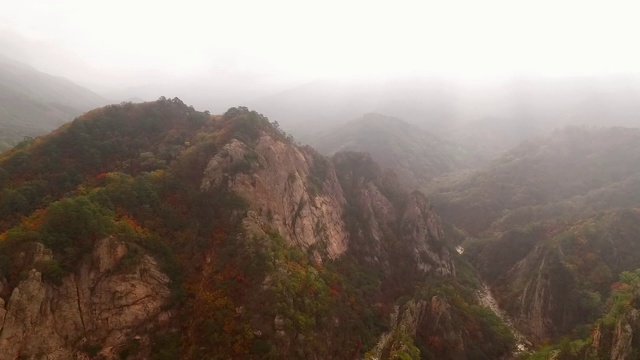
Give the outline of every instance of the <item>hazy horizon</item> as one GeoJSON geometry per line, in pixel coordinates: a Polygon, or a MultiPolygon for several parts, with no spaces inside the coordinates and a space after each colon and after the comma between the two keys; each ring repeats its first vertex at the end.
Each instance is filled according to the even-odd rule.
{"type": "Polygon", "coordinates": [[[45,73],[64,77],[105,97],[110,103],[133,99],[154,100],[160,96],[177,97],[197,109],[220,113],[233,106],[246,105],[283,124],[293,135],[308,136],[374,111],[426,126],[433,132],[455,131],[460,125],[481,121],[495,125],[516,122],[546,129],[576,123],[639,126],[640,50],[633,45],[640,26],[634,19],[637,5],[631,2],[545,1],[528,4],[501,1],[477,2],[457,1],[443,3],[408,1],[390,3],[365,1],[307,3],[283,1],[202,2],[187,0],[177,3],[162,1],[111,1],[108,6],[77,0],[46,1],[29,0],[5,4],[0,19],[0,53],[26,63],[45,73]]]}
{"type": "Polygon", "coordinates": [[[631,2],[545,1],[528,4],[502,1],[476,2],[456,1],[447,3],[402,1],[393,3],[356,1],[311,3],[280,1],[203,2],[187,0],[178,3],[161,1],[111,1],[108,6],[77,0],[46,1],[27,0],[6,3],[0,16],[1,52],[47,73],[61,76],[98,91],[113,88],[133,88],[178,82],[184,84],[212,81],[224,85],[253,89],[298,84],[319,79],[358,80],[435,76],[466,81],[528,77],[563,77],[640,74],[640,49],[633,46],[640,27],[634,18],[638,6],[631,2]]]}

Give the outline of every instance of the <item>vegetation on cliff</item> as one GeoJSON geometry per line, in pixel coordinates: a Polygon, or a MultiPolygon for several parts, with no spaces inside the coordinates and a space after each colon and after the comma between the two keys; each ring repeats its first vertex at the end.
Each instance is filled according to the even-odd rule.
{"type": "MultiPolygon", "coordinates": [[[[423,194],[403,191],[390,173],[383,173],[365,154],[341,154],[328,160],[309,148],[299,147],[266,117],[242,107],[229,109],[222,117],[199,112],[176,99],[161,99],[153,103],[112,105],[90,112],[46,136],[28,141],[0,156],[0,219],[0,264],[1,298],[10,303],[11,293],[34,268],[53,292],[59,292],[65,279],[79,277],[79,264],[86,264],[93,248],[104,237],[117,238],[127,248],[112,273],[129,274],[150,253],[170,279],[171,299],[163,307],[170,316],[145,333],[149,340],[133,337],[143,329],[128,332],[132,337],[117,343],[89,330],[84,335],[90,342],[77,338],[66,338],[65,349],[96,355],[115,350],[121,358],[182,359],[219,358],[329,358],[333,359],[361,357],[375,346],[381,334],[390,329],[390,316],[395,306],[401,306],[410,298],[428,302],[437,297],[449,305],[439,311],[452,320],[433,327],[433,312],[426,311],[416,334],[410,334],[423,358],[448,358],[449,348],[472,349],[477,358],[490,359],[509,352],[513,344],[499,321],[477,305],[471,285],[456,277],[455,264],[438,219],[423,194]],[[346,249],[332,245],[319,217],[311,240],[302,237],[303,216],[328,216],[339,212],[345,216],[338,219],[350,233],[346,249]],[[302,197],[292,209],[266,209],[258,199],[277,185],[302,197]],[[275,184],[276,179],[256,179],[278,173],[269,166],[284,166],[277,154],[291,155],[296,167],[287,176],[288,184],[275,184]],[[39,243],[52,251],[46,261],[28,263],[21,254],[39,243]],[[269,159],[256,148],[284,149],[269,159]]],[[[468,268],[465,277],[475,277],[468,268]]]]}
{"type": "Polygon", "coordinates": [[[516,327],[528,336],[535,345],[552,344],[567,336],[572,339],[585,339],[595,321],[606,313],[606,299],[612,295],[611,285],[620,273],[636,269],[640,256],[637,240],[640,234],[638,208],[640,204],[638,181],[640,152],[640,133],[637,129],[617,128],[602,129],[570,127],[525,143],[510,151],[481,170],[440,181],[429,189],[435,207],[463,244],[465,257],[473,264],[492,290],[501,307],[511,316],[516,327]]]}

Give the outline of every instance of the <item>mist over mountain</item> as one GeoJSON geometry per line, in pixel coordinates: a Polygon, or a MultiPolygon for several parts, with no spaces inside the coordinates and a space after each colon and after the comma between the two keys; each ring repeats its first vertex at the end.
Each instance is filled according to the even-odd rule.
{"type": "Polygon", "coordinates": [[[0,258],[4,323],[0,337],[15,340],[5,347],[9,358],[41,354],[101,354],[108,358],[124,353],[134,359],[173,353],[173,357],[199,358],[216,349],[230,355],[261,359],[266,356],[333,359],[360,356],[386,359],[403,353],[413,359],[511,359],[523,351],[534,352],[531,357],[568,352],[567,359],[587,359],[590,353],[633,352],[610,328],[630,321],[634,308],[623,301],[637,284],[632,276],[639,255],[637,221],[640,135],[637,128],[572,126],[535,137],[545,126],[502,122],[496,118],[479,121],[494,132],[484,133],[461,124],[454,130],[433,134],[428,127],[380,114],[367,113],[310,139],[325,156],[294,141],[280,122],[240,106],[215,117],[183,104],[181,99],[162,99],[141,104],[125,103],[92,110],[48,135],[26,142],[0,156],[0,211],[2,215],[0,245],[7,256],[0,258]],[[29,312],[36,320],[30,325],[20,321],[15,309],[64,304],[41,313],[29,312]],[[121,307],[109,299],[123,291],[120,286],[136,287],[121,307]],[[105,326],[99,321],[118,308],[121,327],[105,326]],[[50,323],[71,323],[44,342],[37,340],[53,328],[50,323]],[[477,143],[454,136],[462,128],[483,141],[477,143]],[[608,339],[604,345],[587,334],[591,326],[608,339]],[[521,140],[525,141],[491,161],[501,148],[521,140]],[[39,301],[14,294],[50,293],[39,301]],[[417,187],[427,188],[430,203],[422,193],[408,190],[417,187]],[[559,339],[570,335],[573,352],[559,339]],[[620,276],[623,290],[610,289],[620,276]],[[74,286],[81,295],[66,297],[74,286]],[[140,310],[138,295],[148,299],[140,310]],[[353,325],[347,329],[340,328],[343,321],[353,325]],[[553,351],[539,347],[551,343],[553,351]]]}
{"type": "Polygon", "coordinates": [[[281,125],[302,141],[307,141],[329,129],[371,112],[399,118],[425,129],[444,138],[474,145],[495,156],[515,146],[522,141],[568,125],[622,126],[640,126],[640,106],[637,100],[640,96],[640,79],[636,77],[618,77],[594,76],[578,78],[528,78],[479,81],[467,81],[442,78],[406,78],[372,81],[317,81],[293,88],[249,103],[267,116],[280,119],[281,125]]]}
{"type": "Polygon", "coordinates": [[[449,246],[439,219],[422,192],[406,190],[366,154],[343,151],[327,159],[308,146],[300,146],[262,115],[244,108],[232,108],[220,117],[197,111],[176,99],[161,99],[152,103],[111,105],[91,111],[48,135],[1,154],[0,207],[0,316],[0,360],[27,357],[65,359],[75,356],[125,357],[135,359],[200,359],[213,353],[236,358],[306,358],[339,359],[420,356],[443,359],[495,359],[511,353],[515,341],[497,315],[482,308],[474,294],[480,287],[474,272],[449,246]]]}
{"type": "Polygon", "coordinates": [[[499,304],[513,320],[514,326],[535,344],[556,343],[552,347],[542,348],[533,358],[549,359],[561,353],[563,359],[590,359],[596,354],[602,358],[614,358],[636,353],[637,347],[623,338],[615,329],[629,325],[631,336],[635,336],[635,302],[624,302],[635,297],[638,260],[640,256],[638,209],[640,205],[640,169],[639,128],[608,128],[569,127],[523,143],[477,171],[441,179],[440,185],[429,189],[430,197],[443,220],[463,231],[458,236],[464,249],[464,257],[470,261],[493,291],[499,304]]]}
{"type": "Polygon", "coordinates": [[[444,217],[472,235],[478,235],[489,229],[502,230],[536,221],[582,214],[590,211],[633,206],[638,202],[638,177],[640,173],[640,128],[603,128],[569,127],[526,142],[517,147],[473,173],[447,179],[431,190],[431,197],[439,211],[444,217]]]}
{"type": "Polygon", "coordinates": [[[514,2],[487,0],[373,2],[326,0],[314,3],[273,0],[168,2],[112,0],[107,4],[77,0],[24,0],[3,3],[0,19],[0,360],[111,360],[290,359],[333,360],[632,360],[640,358],[640,65],[638,5],[633,2],[562,1],[514,2]]]}
{"type": "Polygon", "coordinates": [[[323,153],[329,155],[343,151],[355,151],[368,153],[384,168],[392,169],[402,183],[414,188],[426,183],[438,176],[482,165],[487,159],[476,149],[445,140],[418,126],[410,124],[400,119],[371,113],[330,130],[310,140],[310,144],[323,153]]]}
{"type": "Polygon", "coordinates": [[[107,103],[105,99],[89,90],[73,83],[69,80],[40,72],[28,65],[11,59],[0,54],[0,124],[1,128],[0,137],[0,148],[6,148],[13,145],[22,140],[23,136],[35,136],[47,133],[86,111],[107,103]]]}

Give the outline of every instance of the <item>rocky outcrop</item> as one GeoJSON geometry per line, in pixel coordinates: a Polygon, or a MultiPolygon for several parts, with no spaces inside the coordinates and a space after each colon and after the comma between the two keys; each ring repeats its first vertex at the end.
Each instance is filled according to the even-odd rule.
{"type": "Polygon", "coordinates": [[[632,352],[634,352],[633,342],[634,338],[637,346],[638,340],[638,332],[640,329],[640,313],[634,309],[628,313],[625,317],[618,322],[615,327],[613,341],[610,355],[612,360],[624,360],[633,358],[632,352]]]}
{"type": "Polygon", "coordinates": [[[389,271],[394,267],[398,257],[409,258],[413,261],[402,261],[406,264],[413,264],[416,268],[411,270],[420,273],[434,273],[447,276],[455,274],[452,258],[446,243],[440,219],[422,193],[417,191],[409,193],[403,191],[393,173],[382,173],[377,165],[368,154],[352,153],[339,153],[333,159],[350,210],[346,225],[350,228],[352,246],[368,260],[389,271]]]}
{"type": "Polygon", "coordinates": [[[415,347],[412,340],[416,335],[418,325],[422,322],[427,314],[427,310],[428,304],[424,301],[417,301],[411,300],[404,305],[401,312],[400,307],[396,305],[391,316],[391,330],[383,334],[374,348],[365,355],[365,360],[379,360],[401,358],[408,358],[412,359],[416,358],[419,353],[415,354],[415,347]]]}
{"type": "MultiPolygon", "coordinates": [[[[154,328],[170,295],[168,277],[161,272],[156,261],[148,255],[141,255],[136,264],[127,269],[120,267],[121,261],[129,252],[126,244],[112,237],[107,237],[97,242],[91,254],[84,259],[74,273],[63,277],[58,286],[43,281],[41,273],[32,266],[27,275],[13,290],[5,308],[0,302],[0,360],[12,360],[18,358],[61,360],[75,358],[87,358],[99,354],[108,359],[117,358],[118,349],[128,341],[132,341],[144,327],[154,328]]],[[[30,253],[22,252],[20,256],[38,261],[50,260],[50,252],[38,243],[30,253]]],[[[144,342],[145,337],[138,337],[135,341],[144,342]]]]}
{"type": "Polygon", "coordinates": [[[462,330],[452,324],[451,306],[444,297],[434,296],[429,300],[410,300],[401,308],[396,306],[391,316],[391,330],[381,336],[376,346],[364,356],[366,360],[378,360],[402,358],[419,358],[411,351],[415,347],[411,339],[416,337],[419,332],[433,335],[438,334],[445,337],[438,341],[456,345],[448,349],[448,359],[466,359],[464,341],[460,334],[462,330]]]}
{"type": "MultiPolygon", "coordinates": [[[[114,163],[106,166],[92,159],[63,156],[42,169],[32,167],[10,178],[21,184],[29,172],[37,173],[36,183],[18,189],[36,198],[41,192],[48,197],[41,210],[16,212],[0,232],[0,249],[9,251],[0,258],[0,360],[20,358],[36,359],[145,358],[165,357],[198,359],[213,356],[224,358],[275,357],[279,358],[354,359],[369,348],[394,304],[411,296],[432,277],[449,284],[456,273],[439,219],[422,193],[403,191],[392,174],[382,173],[368,155],[351,153],[327,159],[308,147],[300,146],[261,115],[245,108],[233,108],[221,116],[197,115],[178,100],[160,99],[156,105],[122,105],[99,110],[100,116],[85,117],[41,144],[57,150],[63,134],[73,140],[79,135],[88,152],[114,163]],[[182,291],[170,302],[169,280],[137,241],[158,252],[180,282],[174,285],[182,291]],[[93,242],[111,228],[128,234],[126,242],[110,237],[93,242]],[[57,182],[65,182],[50,195],[45,189],[57,182]],[[69,171],[78,172],[77,180],[67,181],[69,171]],[[33,241],[41,241],[50,245],[53,251],[33,241]],[[122,133],[102,130],[128,128],[122,133]],[[123,147],[122,153],[110,154],[123,147]]],[[[399,310],[396,325],[406,337],[399,339],[407,352],[417,354],[412,338],[420,326],[434,321],[439,326],[453,322],[446,299],[432,296],[433,292],[399,310]]]]}
{"type": "Polygon", "coordinates": [[[575,286],[575,281],[570,272],[565,266],[562,260],[562,253],[558,247],[540,244],[526,257],[509,270],[502,282],[498,283],[496,287],[500,295],[499,302],[512,318],[516,328],[524,334],[535,343],[539,343],[547,339],[555,338],[560,334],[571,330],[580,320],[579,310],[576,305],[578,301],[573,290],[575,286]]]}
{"type": "Polygon", "coordinates": [[[608,326],[601,323],[595,329],[592,334],[591,341],[591,345],[581,358],[585,359],[598,358],[605,358],[613,360],[628,360],[637,359],[640,348],[640,311],[634,308],[625,313],[613,326],[608,326]]]}
{"type": "Polygon", "coordinates": [[[230,140],[208,163],[201,182],[201,190],[208,191],[222,186],[249,200],[250,208],[244,223],[250,233],[259,233],[266,228],[275,229],[291,244],[306,249],[312,246],[323,255],[336,259],[349,248],[349,238],[355,236],[366,240],[369,259],[388,267],[388,252],[384,243],[392,232],[404,243],[411,244],[412,257],[421,272],[434,272],[444,275],[452,275],[454,270],[449,251],[444,245],[444,236],[440,221],[423,194],[419,192],[403,193],[396,181],[383,174],[368,155],[336,156],[332,163],[308,147],[299,147],[262,132],[255,144],[248,145],[236,139],[230,140]],[[348,209],[358,214],[357,224],[351,223],[345,213],[348,209]],[[372,170],[366,174],[353,170],[360,168],[372,170]],[[349,232],[350,227],[358,230],[349,232]]]}
{"type": "Polygon", "coordinates": [[[418,334],[440,334],[443,343],[451,344],[447,351],[449,359],[467,359],[471,358],[467,350],[469,344],[466,345],[462,335],[465,330],[460,328],[453,320],[453,310],[451,304],[444,298],[440,296],[434,296],[431,299],[425,319],[419,325],[418,334]]]}
{"type": "Polygon", "coordinates": [[[419,269],[424,272],[433,271],[441,275],[455,275],[455,271],[452,258],[447,247],[445,247],[444,234],[439,216],[434,211],[424,195],[417,191],[412,193],[407,197],[405,208],[399,221],[401,234],[404,240],[412,244],[413,257],[419,269]]]}
{"type": "Polygon", "coordinates": [[[306,249],[315,244],[324,249],[330,258],[336,258],[347,249],[347,233],[343,221],[343,209],[345,201],[333,167],[322,157],[310,149],[283,142],[263,133],[253,148],[233,138],[217,155],[210,160],[204,173],[201,188],[205,191],[224,183],[231,190],[249,200],[251,209],[245,225],[254,231],[258,231],[265,226],[275,228],[289,243],[306,249]]]}
{"type": "MultiPolygon", "coordinates": [[[[380,279],[389,297],[405,295],[429,276],[455,276],[455,268],[445,238],[440,219],[422,193],[404,191],[392,173],[383,173],[367,153],[341,153],[328,160],[310,148],[297,146],[291,142],[263,131],[253,141],[229,139],[208,162],[199,187],[206,192],[229,191],[247,200],[248,208],[242,215],[243,235],[263,239],[265,232],[276,230],[288,244],[310,251],[316,266],[327,258],[335,260],[347,252],[364,266],[371,266],[382,271],[380,279]]],[[[447,318],[442,323],[451,323],[445,300],[435,297],[432,302],[414,300],[400,310],[392,322],[395,330],[380,339],[379,350],[391,348],[413,354],[417,351],[412,340],[420,324],[447,318]]],[[[284,336],[283,317],[276,314],[273,325],[280,337],[284,336]]]]}

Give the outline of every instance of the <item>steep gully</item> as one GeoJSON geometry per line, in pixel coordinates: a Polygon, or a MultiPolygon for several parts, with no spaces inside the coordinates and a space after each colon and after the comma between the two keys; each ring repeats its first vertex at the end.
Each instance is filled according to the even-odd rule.
{"type": "MultiPolygon", "coordinates": [[[[482,285],[482,290],[478,291],[477,297],[482,305],[490,309],[499,317],[503,320],[512,333],[516,341],[516,348],[513,355],[528,353],[530,350],[531,344],[523,334],[516,328],[508,315],[500,308],[491,291],[491,290],[487,284],[483,282],[482,285]]],[[[461,246],[457,246],[456,251],[460,254],[464,253],[464,248],[461,246]]]]}

